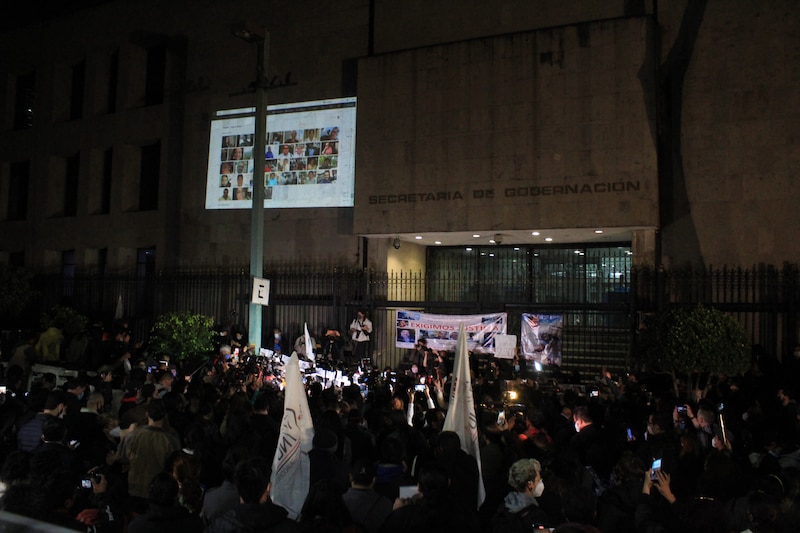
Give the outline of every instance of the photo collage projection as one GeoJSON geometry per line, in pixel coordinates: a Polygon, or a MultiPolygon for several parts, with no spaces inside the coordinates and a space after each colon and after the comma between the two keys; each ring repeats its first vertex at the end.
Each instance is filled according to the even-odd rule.
{"type": "MultiPolygon", "coordinates": [[[[271,107],[267,122],[266,146],[264,155],[265,207],[352,207],[354,188],[355,99],[336,100],[271,107]]],[[[251,208],[254,170],[254,116],[246,116],[228,117],[212,121],[206,203],[207,209],[251,208]],[[219,164],[214,163],[217,156],[219,164]]]]}

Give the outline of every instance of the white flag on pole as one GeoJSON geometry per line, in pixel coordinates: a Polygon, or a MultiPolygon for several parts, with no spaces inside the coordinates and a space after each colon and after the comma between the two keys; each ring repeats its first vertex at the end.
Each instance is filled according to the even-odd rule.
{"type": "Polygon", "coordinates": [[[315,347],[312,341],[308,329],[306,322],[304,325],[304,334],[305,348],[306,358],[311,361],[315,363],[315,353],[314,351],[315,347]]]}
{"type": "Polygon", "coordinates": [[[273,460],[271,480],[272,485],[271,498],[274,503],[285,508],[293,520],[298,517],[309,489],[310,471],[310,464],[308,453],[311,449],[314,431],[306,394],[300,371],[298,355],[293,354],[289,360],[286,369],[285,402],[277,449],[273,460]]]}
{"type": "Polygon", "coordinates": [[[457,347],[455,357],[453,376],[454,381],[451,388],[449,404],[443,428],[444,431],[453,431],[460,437],[462,449],[468,454],[475,458],[477,462],[479,477],[478,497],[477,508],[485,501],[485,490],[482,477],[478,430],[470,374],[469,357],[466,334],[464,328],[464,324],[460,322],[457,347]]]}

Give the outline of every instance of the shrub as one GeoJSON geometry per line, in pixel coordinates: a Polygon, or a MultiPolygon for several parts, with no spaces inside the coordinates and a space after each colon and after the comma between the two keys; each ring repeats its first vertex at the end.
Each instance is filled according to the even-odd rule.
{"type": "Polygon", "coordinates": [[[210,354],[214,349],[212,328],[213,324],[212,318],[200,314],[172,312],[159,316],[150,332],[149,345],[151,353],[156,356],[165,354],[170,356],[173,360],[188,361],[204,358],[210,354]]]}

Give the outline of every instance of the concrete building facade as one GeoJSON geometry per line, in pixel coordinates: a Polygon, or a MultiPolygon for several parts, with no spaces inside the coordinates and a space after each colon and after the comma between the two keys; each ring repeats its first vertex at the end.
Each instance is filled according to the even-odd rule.
{"type": "Polygon", "coordinates": [[[498,239],[505,245],[569,245],[609,242],[629,244],[636,264],[747,266],[800,261],[800,246],[793,234],[800,221],[794,184],[800,169],[800,12],[792,0],[670,1],[588,0],[575,4],[552,0],[521,1],[391,2],[382,0],[231,2],[112,2],[42,22],[24,23],[0,34],[0,252],[0,259],[43,270],[59,269],[67,260],[83,271],[99,267],[124,273],[150,260],[156,269],[248,263],[251,215],[245,211],[206,211],[204,201],[210,123],[216,110],[252,106],[256,56],[253,47],[233,36],[230,28],[245,21],[270,33],[268,77],[294,82],[268,91],[271,104],[357,96],[355,204],[352,208],[267,210],[263,244],[268,261],[333,263],[387,270],[425,269],[427,247],[458,246],[498,239]]]}

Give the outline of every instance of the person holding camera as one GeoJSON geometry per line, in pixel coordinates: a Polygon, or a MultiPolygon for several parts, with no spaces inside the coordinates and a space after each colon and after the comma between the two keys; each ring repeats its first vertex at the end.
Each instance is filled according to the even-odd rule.
{"type": "MultiPolygon", "coordinates": [[[[125,528],[124,491],[124,484],[106,466],[102,465],[91,468],[81,479],[81,487],[86,493],[82,494],[83,508],[76,516],[77,521],[87,526],[87,531],[106,532],[113,533],[122,532],[125,528]]],[[[80,508],[81,504],[75,507],[80,508]]]]}
{"type": "Polygon", "coordinates": [[[358,361],[369,357],[369,348],[370,336],[373,330],[373,325],[370,319],[366,315],[365,309],[359,309],[356,318],[351,322],[350,327],[351,337],[353,341],[353,360],[358,361]]]}

